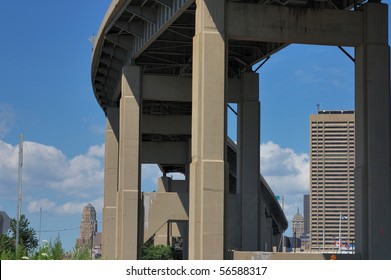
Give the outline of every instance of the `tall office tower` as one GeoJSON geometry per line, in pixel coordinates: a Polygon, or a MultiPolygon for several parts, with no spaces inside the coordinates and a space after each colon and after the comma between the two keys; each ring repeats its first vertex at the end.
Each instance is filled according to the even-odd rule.
{"type": "Polygon", "coordinates": [[[348,244],[352,243],[354,239],[354,194],[355,143],[354,122],[354,111],[329,111],[321,110],[316,114],[310,116],[311,135],[310,138],[310,176],[311,192],[310,196],[311,206],[311,222],[310,227],[311,251],[321,251],[336,252],[340,246],[348,248],[348,244]]]}
{"type": "Polygon", "coordinates": [[[93,240],[97,233],[97,227],[96,212],[94,207],[90,204],[89,204],[83,208],[82,215],[82,219],[80,225],[80,237],[77,241],[79,246],[83,246],[88,244],[93,240]]]}
{"type": "Polygon", "coordinates": [[[304,195],[303,197],[304,221],[304,231],[303,235],[305,236],[309,236],[310,230],[310,195],[308,194],[309,195],[304,195]]]}

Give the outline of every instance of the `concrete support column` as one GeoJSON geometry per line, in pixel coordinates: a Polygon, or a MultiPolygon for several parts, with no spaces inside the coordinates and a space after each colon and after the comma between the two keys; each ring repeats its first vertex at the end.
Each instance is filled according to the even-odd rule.
{"type": "MultiPolygon", "coordinates": [[[[170,245],[170,230],[169,230],[171,226],[170,222],[166,222],[156,233],[154,239],[154,244],[157,245],[170,245]]],[[[163,176],[158,178],[158,193],[162,193],[171,192],[171,186],[172,178],[163,176]]]]}
{"type": "Polygon", "coordinates": [[[364,43],[356,48],[356,57],[355,76],[356,86],[355,101],[356,129],[356,168],[355,172],[356,208],[355,235],[356,253],[361,254],[362,259],[391,259],[391,213],[390,146],[390,59],[388,41],[388,12],[387,5],[376,3],[368,3],[363,6],[364,18],[364,43]]]}
{"type": "Polygon", "coordinates": [[[272,227],[273,221],[272,217],[266,217],[265,220],[265,235],[263,244],[261,244],[261,251],[269,252],[273,251],[273,229],[272,227]]]}
{"type": "Polygon", "coordinates": [[[260,221],[259,205],[260,195],[260,113],[259,90],[259,78],[257,73],[248,72],[243,74],[242,81],[242,96],[241,100],[238,104],[238,164],[238,184],[241,197],[241,206],[242,212],[241,216],[242,240],[242,251],[255,251],[260,250],[261,234],[259,229],[260,221]]]}
{"type": "Polygon", "coordinates": [[[139,153],[140,145],[140,109],[141,77],[140,68],[136,66],[127,66],[123,68],[120,105],[120,119],[119,123],[120,127],[119,140],[119,183],[117,217],[117,259],[137,259],[139,252],[141,235],[139,233],[140,228],[139,221],[139,212],[141,196],[140,195],[140,157],[139,153]]]}
{"type": "Polygon", "coordinates": [[[111,260],[116,258],[116,222],[117,201],[118,179],[118,159],[119,119],[119,109],[116,107],[109,107],[107,110],[106,121],[106,131],[105,152],[104,175],[104,204],[102,214],[102,254],[105,259],[111,260]]]}
{"type": "Polygon", "coordinates": [[[189,247],[189,259],[223,259],[224,255],[224,189],[227,181],[226,168],[226,70],[226,41],[224,32],[225,26],[225,0],[197,0],[195,36],[193,40],[192,121],[192,161],[190,171],[189,247]]]}

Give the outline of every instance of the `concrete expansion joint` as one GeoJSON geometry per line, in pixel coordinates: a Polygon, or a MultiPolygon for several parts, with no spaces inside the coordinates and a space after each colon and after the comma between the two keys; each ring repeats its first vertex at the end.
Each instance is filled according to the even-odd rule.
{"type": "Polygon", "coordinates": [[[202,30],[204,31],[197,32],[194,37],[204,36],[207,35],[211,35],[221,37],[225,39],[226,38],[225,34],[220,32],[216,30],[202,30]]]}
{"type": "Polygon", "coordinates": [[[137,193],[140,191],[136,190],[122,189],[124,190],[120,190],[125,193],[125,192],[130,193],[135,192],[133,193],[137,193]]]}
{"type": "Polygon", "coordinates": [[[217,193],[221,193],[225,191],[223,190],[218,190],[206,187],[207,188],[202,188],[204,192],[205,191],[217,193]]]}
{"type": "Polygon", "coordinates": [[[213,163],[225,163],[225,162],[224,160],[220,160],[206,159],[201,159],[202,162],[213,163]]]}

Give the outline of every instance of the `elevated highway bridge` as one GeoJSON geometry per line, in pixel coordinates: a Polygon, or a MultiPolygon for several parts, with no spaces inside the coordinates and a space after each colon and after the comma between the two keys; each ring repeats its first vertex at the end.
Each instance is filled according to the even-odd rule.
{"type": "Polygon", "coordinates": [[[259,76],[252,70],[253,66],[292,43],[355,47],[356,109],[356,251],[363,259],[391,258],[390,105],[390,73],[387,22],[388,18],[388,6],[381,3],[346,0],[157,0],[113,0],[98,32],[93,52],[92,67],[92,82],[96,99],[107,117],[103,241],[105,258],[126,259],[138,259],[150,216],[140,189],[140,164],[145,163],[157,163],[163,173],[182,172],[186,179],[176,191],[162,187],[168,196],[177,193],[178,197],[165,202],[184,206],[166,215],[168,219],[178,213],[183,213],[179,220],[188,220],[188,255],[190,259],[219,259],[228,258],[230,250],[249,251],[271,250],[271,236],[280,234],[286,227],[286,219],[279,207],[266,207],[277,204],[271,190],[263,185],[259,171],[259,135],[260,131],[259,76]],[[234,149],[227,136],[227,103],[238,103],[238,142],[234,149]],[[188,209],[180,198],[180,193],[187,193],[188,209]],[[233,234],[231,226],[237,229],[233,234]]]}

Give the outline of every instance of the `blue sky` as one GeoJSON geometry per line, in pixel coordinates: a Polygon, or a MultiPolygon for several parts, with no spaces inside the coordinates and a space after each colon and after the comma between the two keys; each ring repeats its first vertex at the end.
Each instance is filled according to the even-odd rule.
{"type": "MultiPolygon", "coordinates": [[[[55,239],[59,234],[67,250],[71,250],[78,236],[82,207],[91,202],[95,205],[100,222],[103,196],[103,162],[105,118],[93,95],[90,74],[92,46],[88,39],[92,34],[96,34],[102,19],[112,0],[54,1],[45,0],[32,1],[0,1],[0,24],[3,28],[0,49],[0,209],[14,218],[16,213],[18,141],[20,132],[25,134],[23,192],[23,211],[31,221],[31,225],[38,231],[40,218],[39,209],[43,208],[41,240],[55,239]]],[[[309,192],[309,115],[316,112],[316,103],[323,109],[354,109],[354,63],[336,47],[292,45],[273,56],[260,70],[261,126],[261,170],[276,195],[285,195],[287,218],[291,220],[298,207],[302,213],[302,195],[309,192]]],[[[142,166],[143,189],[148,190],[154,189],[159,171],[153,166],[142,166]]],[[[235,130],[231,115],[229,131],[232,136],[235,130]]]]}

